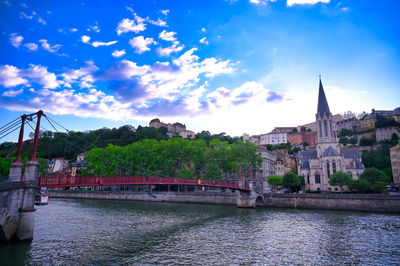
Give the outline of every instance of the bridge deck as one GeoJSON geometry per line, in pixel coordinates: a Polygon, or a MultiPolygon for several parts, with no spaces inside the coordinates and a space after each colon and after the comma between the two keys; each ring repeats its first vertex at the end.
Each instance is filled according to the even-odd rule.
{"type": "Polygon", "coordinates": [[[203,186],[217,187],[233,189],[245,191],[250,191],[249,186],[241,186],[238,184],[230,182],[195,179],[173,178],[169,177],[147,176],[44,176],[39,178],[38,186],[51,188],[64,187],[91,186],[104,186],[127,185],[180,185],[203,186]]]}

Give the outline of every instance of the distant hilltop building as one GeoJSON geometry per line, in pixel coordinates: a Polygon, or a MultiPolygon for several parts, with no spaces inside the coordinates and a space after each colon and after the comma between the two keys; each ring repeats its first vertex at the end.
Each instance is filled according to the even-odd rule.
{"type": "Polygon", "coordinates": [[[319,86],[319,90],[318,105],[316,117],[317,135],[317,145],[315,150],[300,151],[298,155],[298,174],[304,177],[306,190],[318,190],[325,191],[330,190],[338,191],[338,187],[334,186],[330,186],[328,182],[331,175],[339,171],[347,173],[351,175],[353,179],[358,179],[360,175],[364,172],[364,166],[361,160],[361,156],[358,150],[352,149],[341,149],[336,133],[337,133],[334,129],[335,123],[331,114],[321,81],[320,79],[319,86]]]}
{"type": "Polygon", "coordinates": [[[161,122],[158,118],[154,118],[156,119],[151,120],[149,124],[149,127],[158,128],[156,129],[163,127],[167,128],[168,135],[171,137],[175,134],[179,135],[183,138],[193,138],[197,135],[192,131],[188,130],[186,130],[186,125],[178,122],[172,124],[166,123],[161,122]]]}
{"type": "Polygon", "coordinates": [[[360,121],[360,128],[364,130],[368,129],[372,129],[375,128],[375,124],[378,116],[382,116],[388,118],[394,119],[396,122],[400,122],[400,107],[398,107],[393,110],[378,110],[372,109],[371,113],[363,117],[360,121]]]}

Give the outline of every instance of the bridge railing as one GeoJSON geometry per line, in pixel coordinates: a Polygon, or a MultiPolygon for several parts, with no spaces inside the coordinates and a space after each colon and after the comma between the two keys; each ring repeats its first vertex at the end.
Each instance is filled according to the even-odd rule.
{"type": "Polygon", "coordinates": [[[236,183],[232,182],[212,180],[192,179],[177,178],[153,176],[66,176],[60,175],[62,176],[45,176],[39,177],[38,187],[65,187],[88,186],[103,186],[126,185],[180,185],[203,186],[221,187],[242,190],[249,190],[248,184],[246,181],[246,185],[242,186],[236,183]]]}

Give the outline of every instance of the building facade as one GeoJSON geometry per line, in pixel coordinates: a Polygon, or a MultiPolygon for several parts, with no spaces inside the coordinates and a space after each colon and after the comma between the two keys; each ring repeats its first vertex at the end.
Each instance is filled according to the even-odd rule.
{"type": "Polygon", "coordinates": [[[343,129],[345,129],[353,131],[357,131],[360,127],[360,122],[356,117],[352,117],[350,118],[338,121],[337,124],[337,131],[339,132],[343,129]]]}
{"type": "Polygon", "coordinates": [[[316,140],[317,136],[316,132],[308,131],[304,131],[306,132],[301,132],[291,133],[287,134],[287,141],[293,145],[295,146],[299,146],[300,144],[307,143],[309,146],[314,147],[316,144],[316,140]]]}
{"type": "Polygon", "coordinates": [[[258,147],[257,152],[262,158],[262,162],[261,167],[258,171],[257,176],[258,178],[262,178],[264,181],[268,177],[272,175],[275,175],[275,164],[277,159],[276,155],[272,152],[263,147],[258,147]]]}
{"type": "Polygon", "coordinates": [[[385,141],[391,141],[392,139],[393,134],[397,134],[398,137],[400,137],[400,128],[396,127],[387,127],[383,128],[377,128],[375,129],[376,135],[376,139],[377,143],[379,143],[385,141]]]}
{"type": "Polygon", "coordinates": [[[173,135],[177,134],[183,138],[194,138],[196,135],[193,131],[187,130],[185,125],[181,123],[177,122],[173,124],[165,123],[161,122],[158,118],[151,120],[149,124],[149,127],[158,128],[163,127],[167,128],[168,132],[167,131],[168,136],[172,137],[173,135]]]}
{"type": "Polygon", "coordinates": [[[390,154],[392,169],[393,177],[393,181],[394,185],[400,185],[400,143],[390,149],[390,154]]]}
{"type": "Polygon", "coordinates": [[[336,124],[333,119],[324,91],[321,80],[319,81],[319,90],[318,105],[316,117],[317,131],[317,142],[316,149],[304,151],[300,151],[298,155],[298,174],[304,177],[306,190],[338,191],[340,189],[335,186],[330,186],[328,182],[331,175],[339,171],[349,173],[353,179],[358,179],[361,174],[364,170],[364,167],[361,161],[361,156],[358,150],[348,149],[341,149],[337,137],[334,126],[336,124]]]}
{"type": "Polygon", "coordinates": [[[268,144],[275,145],[283,143],[287,144],[287,133],[267,133],[269,134],[264,134],[260,135],[259,144],[262,145],[266,145],[268,144]]]}

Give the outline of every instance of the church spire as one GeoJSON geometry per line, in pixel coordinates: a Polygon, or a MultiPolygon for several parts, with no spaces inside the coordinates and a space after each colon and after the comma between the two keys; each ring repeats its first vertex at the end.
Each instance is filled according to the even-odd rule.
{"type": "Polygon", "coordinates": [[[327,116],[329,116],[330,112],[330,111],[326,97],[324,91],[321,80],[321,76],[319,76],[319,91],[318,104],[317,115],[320,115],[321,118],[325,112],[327,116]]]}

